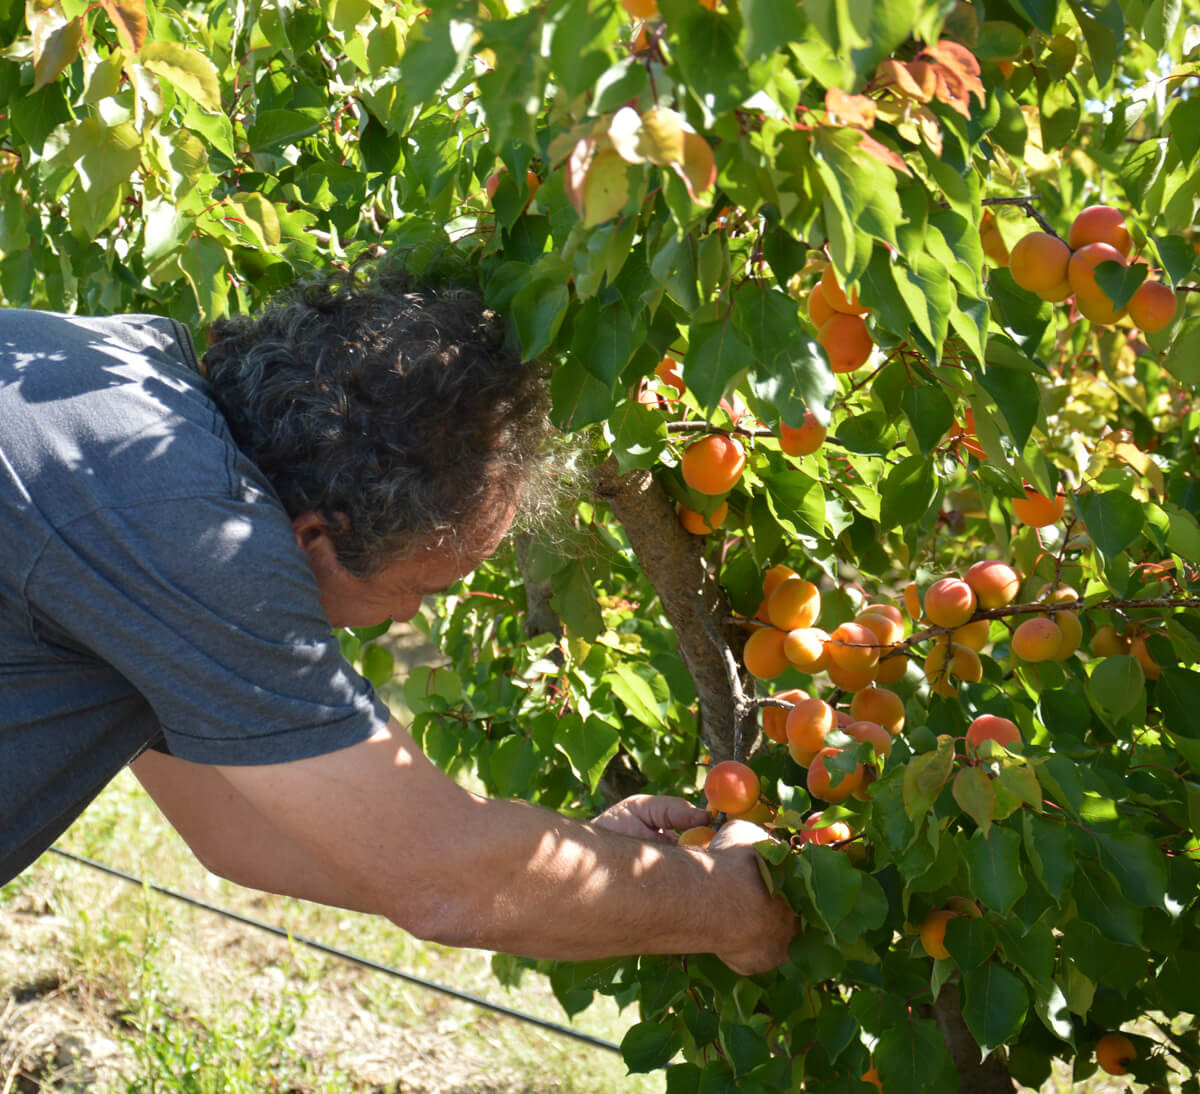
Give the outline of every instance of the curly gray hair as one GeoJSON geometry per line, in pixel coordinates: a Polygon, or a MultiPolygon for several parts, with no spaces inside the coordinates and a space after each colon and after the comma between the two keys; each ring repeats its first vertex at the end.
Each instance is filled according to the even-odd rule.
{"type": "Polygon", "coordinates": [[[341,272],[296,287],[256,317],[234,317],[217,322],[202,366],[237,443],[271,481],[290,516],[315,510],[329,523],[340,563],[360,578],[430,542],[464,547],[459,537],[487,505],[521,506],[541,462],[544,468],[551,429],[546,417],[547,390],[542,368],[524,362],[505,341],[503,324],[474,291],[448,282],[417,282],[398,267],[381,267],[372,273],[341,272]]]}

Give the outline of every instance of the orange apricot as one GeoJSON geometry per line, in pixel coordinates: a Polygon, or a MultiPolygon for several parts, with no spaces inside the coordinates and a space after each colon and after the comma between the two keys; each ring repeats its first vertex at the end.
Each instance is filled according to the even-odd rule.
{"type": "Polygon", "coordinates": [[[979,607],[985,609],[994,609],[1003,607],[1015,600],[1019,592],[1021,581],[1020,575],[1010,566],[1002,561],[989,559],[975,562],[963,575],[963,581],[974,590],[979,607]]]}
{"type": "Polygon", "coordinates": [[[817,341],[824,349],[829,360],[831,370],[835,373],[846,373],[854,371],[867,362],[875,345],[865,322],[860,316],[841,313],[837,313],[822,326],[817,336],[817,341]]]}
{"type": "Polygon", "coordinates": [[[1059,647],[1052,659],[1056,661],[1064,661],[1071,657],[1079,648],[1082,642],[1083,632],[1076,612],[1066,610],[1053,613],[1052,617],[1062,634],[1059,647]]]}
{"type": "Polygon", "coordinates": [[[856,721],[863,720],[871,721],[881,725],[894,737],[903,730],[906,721],[904,703],[897,694],[884,688],[872,686],[856,692],[851,702],[850,714],[856,721]]]}
{"type": "Polygon", "coordinates": [[[980,232],[980,240],[984,254],[998,267],[1008,267],[1010,260],[1010,252],[999,230],[994,214],[986,208],[981,219],[980,232]]]}
{"type": "Polygon", "coordinates": [[[1067,243],[1073,251],[1094,243],[1104,243],[1116,249],[1123,257],[1127,257],[1132,249],[1132,239],[1126,226],[1124,217],[1119,210],[1105,204],[1096,204],[1086,208],[1077,215],[1069,229],[1067,243]]]}
{"type": "Polygon", "coordinates": [[[1161,668],[1151,655],[1146,644],[1146,636],[1140,634],[1132,638],[1129,649],[1129,654],[1137,660],[1142,669],[1144,677],[1149,680],[1157,680],[1161,674],[1161,668]]]}
{"type": "Polygon", "coordinates": [[[797,765],[807,768],[811,763],[813,758],[817,753],[814,751],[799,749],[789,742],[787,745],[787,750],[790,757],[797,765]]]}
{"type": "Polygon", "coordinates": [[[860,305],[857,290],[852,288],[849,299],[845,294],[832,263],[825,267],[820,282],[825,302],[836,312],[858,316],[866,315],[870,309],[860,305]]]}
{"type": "Polygon", "coordinates": [[[1056,303],[1064,301],[1072,295],[1073,290],[1068,279],[1064,279],[1063,281],[1049,289],[1038,292],[1037,295],[1042,299],[1048,302],[1056,303]]]}
{"type": "Polygon", "coordinates": [[[880,657],[886,652],[890,652],[903,637],[903,624],[889,616],[872,609],[865,609],[856,616],[854,621],[868,628],[875,636],[880,646],[880,657]]]}
{"type": "Polygon", "coordinates": [[[1095,631],[1090,646],[1091,653],[1095,656],[1104,657],[1124,654],[1128,652],[1129,646],[1129,640],[1119,633],[1113,625],[1103,625],[1095,631]]]}
{"type": "MultiPolygon", "coordinates": [[[[764,734],[767,738],[777,743],[783,743],[787,741],[786,720],[790,711],[777,706],[763,706],[762,711],[762,726],[764,734]]],[[[799,689],[789,689],[772,694],[771,698],[793,704],[808,697],[807,693],[799,689]]]]}
{"type": "Polygon", "coordinates": [[[743,662],[746,668],[752,675],[761,680],[770,680],[783,673],[789,666],[789,662],[784,653],[783,647],[785,633],[773,627],[767,626],[760,628],[748,637],[743,650],[743,662]]]}
{"type": "Polygon", "coordinates": [[[803,751],[815,752],[823,748],[826,736],[835,727],[835,712],[829,704],[818,698],[809,697],[798,701],[786,717],[786,734],[788,743],[803,751]]]}
{"type": "Polygon", "coordinates": [[[884,757],[889,756],[893,746],[892,735],[880,724],[871,720],[858,720],[851,723],[845,727],[844,732],[856,741],[869,743],[877,756],[884,757]]]}
{"type": "Polygon", "coordinates": [[[687,485],[701,494],[712,495],[724,494],[734,487],[742,474],[746,460],[744,449],[738,439],[722,434],[710,434],[690,444],[684,451],[681,460],[681,471],[687,485]]]}
{"type": "Polygon", "coordinates": [[[722,502],[710,515],[706,516],[699,512],[680,505],[678,509],[678,515],[681,525],[690,533],[696,535],[705,535],[714,531],[722,525],[728,513],[728,502],[722,502]]]}
{"type": "Polygon", "coordinates": [[[1052,500],[1031,487],[1025,486],[1025,499],[1017,498],[1012,499],[1012,506],[1014,517],[1023,524],[1035,528],[1045,527],[1058,521],[1062,516],[1065,509],[1065,496],[1061,492],[1052,500]]]}
{"type": "Polygon", "coordinates": [[[760,798],[745,810],[732,812],[726,811],[726,817],[730,820],[746,820],[759,825],[764,825],[772,821],[774,817],[774,811],[771,806],[760,798]]]}
{"type": "Polygon", "coordinates": [[[1040,293],[1052,290],[1068,279],[1068,265],[1071,258],[1071,252],[1067,245],[1055,235],[1041,231],[1029,233],[1017,242],[1011,250],[1009,268],[1013,278],[1020,287],[1035,293],[1040,293]]]}
{"type": "Polygon", "coordinates": [[[853,838],[853,832],[846,821],[835,821],[822,825],[823,811],[818,811],[809,815],[804,821],[802,827],[798,833],[801,842],[813,843],[822,845],[826,845],[853,838]]]}
{"type": "Polygon", "coordinates": [[[949,697],[958,693],[956,681],[979,682],[982,678],[982,663],[974,649],[943,639],[934,642],[924,662],[924,674],[934,692],[949,697]]]}
{"type": "Polygon", "coordinates": [[[657,0],[620,0],[622,8],[630,15],[635,18],[644,19],[651,18],[658,14],[658,7],[657,0]]]}
{"type": "Polygon", "coordinates": [[[878,674],[878,666],[860,670],[847,668],[835,662],[831,659],[825,670],[831,682],[840,689],[847,692],[856,692],[876,682],[878,674]]]}
{"type": "Polygon", "coordinates": [[[836,786],[831,785],[831,776],[826,767],[826,759],[839,754],[841,750],[831,747],[825,747],[816,753],[808,767],[806,782],[807,789],[812,797],[833,803],[842,802],[862,786],[865,772],[861,764],[857,764],[854,771],[842,777],[836,786]]]}
{"type": "Polygon", "coordinates": [[[812,290],[809,296],[807,306],[807,313],[815,329],[819,330],[824,323],[835,314],[835,309],[831,306],[826,298],[823,284],[819,281],[812,290]]]}
{"type": "Polygon", "coordinates": [[[870,613],[878,615],[882,615],[893,620],[896,624],[902,628],[904,623],[904,618],[902,613],[899,608],[892,604],[880,603],[871,603],[862,609],[863,613],[870,613]]]}
{"type": "Polygon", "coordinates": [[[975,718],[968,727],[966,734],[969,751],[977,750],[984,740],[994,740],[1004,747],[1021,742],[1022,738],[1018,726],[1008,718],[990,714],[983,714],[975,718]]]}
{"type": "Polygon", "coordinates": [[[785,656],[790,663],[802,672],[809,674],[815,674],[827,668],[829,661],[826,645],[830,636],[820,628],[809,627],[793,630],[786,634],[783,647],[785,656]]]}
{"type": "Polygon", "coordinates": [[[782,564],[778,564],[769,568],[763,576],[763,598],[769,598],[771,594],[778,585],[785,580],[799,576],[794,570],[782,564]]]}
{"type": "Polygon", "coordinates": [[[919,621],[922,617],[921,601],[916,581],[909,581],[904,590],[904,601],[905,607],[911,619],[915,622],[919,621]]]}
{"type": "Polygon", "coordinates": [[[1102,262],[1113,261],[1126,266],[1125,258],[1119,250],[1107,243],[1097,242],[1084,245],[1071,256],[1068,269],[1068,280],[1075,295],[1076,309],[1094,323],[1103,325],[1113,323],[1125,313],[1125,307],[1117,308],[1096,280],[1095,269],[1102,262]]]}
{"type": "Polygon", "coordinates": [[[681,362],[666,354],[655,368],[655,375],[663,383],[674,388],[681,398],[686,392],[686,386],[680,374],[681,362]]]}
{"type": "Polygon", "coordinates": [[[976,608],[976,595],[971,586],[960,578],[943,578],[936,582],[927,590],[924,600],[924,611],[929,621],[935,625],[952,628],[965,624],[973,614],[976,608]]]}
{"type": "Polygon", "coordinates": [[[920,939],[923,947],[929,956],[936,959],[948,959],[950,955],[944,943],[947,922],[955,917],[955,913],[947,909],[938,909],[930,912],[919,928],[920,939]]]}
{"type": "Polygon", "coordinates": [[[703,848],[708,846],[715,834],[715,829],[710,826],[697,826],[684,831],[679,835],[677,843],[681,846],[693,846],[703,848]]]}
{"type": "Polygon", "coordinates": [[[1175,292],[1169,287],[1159,282],[1146,281],[1135,291],[1128,304],[1128,313],[1135,325],[1145,333],[1154,333],[1166,327],[1174,317],[1177,306],[1177,298],[1175,292]]]}
{"type": "Polygon", "coordinates": [[[1036,616],[1023,622],[1013,632],[1011,646],[1013,653],[1022,660],[1033,663],[1054,659],[1063,639],[1063,633],[1056,623],[1044,616],[1036,616]]]}
{"type": "Polygon", "coordinates": [[[849,622],[841,624],[831,633],[827,648],[831,661],[846,670],[859,673],[869,670],[877,664],[879,657],[879,641],[875,633],[862,623],[849,622]]]}
{"type": "Polygon", "coordinates": [[[780,445],[784,453],[790,456],[800,457],[815,453],[824,442],[827,434],[826,426],[821,425],[812,411],[808,410],[805,414],[804,423],[799,427],[793,427],[781,422],[779,428],[780,445]]]}
{"type": "Polygon", "coordinates": [[[710,810],[715,812],[736,813],[750,808],[759,798],[760,782],[756,773],[746,764],[733,760],[724,760],[710,768],[705,780],[704,793],[710,810]]]}
{"type": "Polygon", "coordinates": [[[955,643],[966,647],[977,652],[981,651],[988,642],[990,631],[990,621],[986,619],[979,619],[954,629],[951,633],[951,640],[955,643]]]}
{"type": "Polygon", "coordinates": [[[1119,1032],[1109,1032],[1101,1036],[1096,1045],[1096,1058],[1098,1066],[1110,1075],[1124,1075],[1128,1073],[1128,1065],[1137,1058],[1136,1048],[1129,1038],[1119,1032]]]}
{"type": "Polygon", "coordinates": [[[779,584],[767,599],[767,612],[769,623],[784,631],[810,627],[820,614],[821,602],[819,589],[811,582],[799,577],[787,579],[779,584]]]}
{"type": "Polygon", "coordinates": [[[881,685],[896,684],[907,674],[908,660],[906,655],[893,653],[886,655],[882,654],[879,662],[876,667],[874,683],[881,685]]]}

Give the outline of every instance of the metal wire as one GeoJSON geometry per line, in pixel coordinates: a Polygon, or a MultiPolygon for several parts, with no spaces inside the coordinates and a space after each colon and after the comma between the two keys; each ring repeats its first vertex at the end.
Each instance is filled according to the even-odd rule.
{"type": "Polygon", "coordinates": [[[177,901],[289,940],[371,971],[383,974],[422,988],[433,991],[597,1048],[621,1054],[621,1049],[618,1045],[559,1024],[527,1014],[372,960],[309,938],[294,934],[284,929],[140,878],[111,866],[74,853],[53,845],[50,850],[64,858],[177,901]]]}

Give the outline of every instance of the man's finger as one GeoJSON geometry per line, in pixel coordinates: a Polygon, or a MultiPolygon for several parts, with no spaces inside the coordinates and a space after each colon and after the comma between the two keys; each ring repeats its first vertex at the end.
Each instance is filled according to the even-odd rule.
{"type": "Polygon", "coordinates": [[[757,824],[743,820],[732,820],[722,825],[708,846],[709,851],[717,851],[727,848],[741,846],[749,846],[766,839],[770,838],[769,833],[757,824]]]}

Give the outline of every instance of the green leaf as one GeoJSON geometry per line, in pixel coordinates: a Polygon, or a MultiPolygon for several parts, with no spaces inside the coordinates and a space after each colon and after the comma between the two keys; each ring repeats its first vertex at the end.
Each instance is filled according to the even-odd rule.
{"type": "Polygon", "coordinates": [[[1103,89],[1110,82],[1116,60],[1124,48],[1125,24],[1123,12],[1119,0],[1067,0],[1078,21],[1088,48],[1098,85],[1103,89]]]}
{"type": "Polygon", "coordinates": [[[56,26],[43,35],[35,36],[34,65],[34,83],[31,90],[35,93],[56,80],[63,71],[74,62],[78,55],[83,36],[83,20],[81,15],[56,26]]]}
{"type": "Polygon", "coordinates": [[[558,279],[538,277],[534,279],[517,293],[511,302],[511,312],[520,343],[523,360],[529,360],[544,352],[553,341],[566,314],[570,299],[568,287],[558,279]]]}
{"type": "Polygon", "coordinates": [[[1147,276],[1148,266],[1140,263],[1128,266],[1114,260],[1099,262],[1094,272],[1096,282],[1109,298],[1115,308],[1124,308],[1147,276]]]}
{"type": "Polygon", "coordinates": [[[827,846],[808,844],[804,850],[801,862],[802,875],[810,900],[831,935],[836,935],[838,926],[852,910],[861,889],[864,875],[851,864],[847,855],[827,846]]]}
{"type": "Polygon", "coordinates": [[[1020,978],[996,962],[991,962],[966,974],[963,979],[963,1018],[985,1056],[1001,1045],[1015,1039],[1023,1026],[1030,1002],[1027,990],[1020,978]]]}
{"type": "Polygon", "coordinates": [[[577,778],[593,793],[608,764],[616,754],[620,746],[620,733],[596,717],[590,717],[585,721],[576,714],[569,714],[561,719],[555,731],[554,745],[566,758],[577,778]]]}
{"type": "MultiPolygon", "coordinates": [[[[1042,394],[1032,374],[1028,370],[997,365],[994,357],[990,356],[988,370],[979,377],[980,384],[995,402],[1009,428],[1009,434],[1017,451],[1023,450],[1036,423],[1041,404],[1042,394]]],[[[1004,352],[997,344],[997,338],[989,339],[989,355],[1004,352]]]]}
{"type": "Polygon", "coordinates": [[[1010,828],[993,826],[987,834],[979,830],[967,842],[964,855],[972,895],[980,899],[986,907],[1000,914],[1006,913],[1026,891],[1027,885],[1022,873],[1020,859],[1021,836],[1010,828]]]}
{"type": "Polygon", "coordinates": [[[531,778],[539,767],[532,740],[520,734],[513,734],[504,738],[492,749],[487,768],[500,796],[505,797],[528,797],[531,778]]]}
{"type": "Polygon", "coordinates": [[[1082,859],[1078,864],[1071,889],[1081,920],[1094,927],[1106,938],[1125,945],[1139,948],[1143,946],[1141,930],[1142,922],[1142,911],[1128,901],[1111,877],[1096,864],[1082,859]]]}
{"type": "Polygon", "coordinates": [[[378,688],[391,681],[395,671],[395,658],[390,650],[375,643],[366,646],[362,654],[361,666],[362,674],[374,687],[378,688]]]}
{"type": "Polygon", "coordinates": [[[1046,1028],[1061,1040],[1074,1047],[1074,1026],[1071,1020],[1069,1004],[1063,990],[1055,981],[1048,979],[1035,982],[1034,1005],[1035,1011],[1046,1028]]]}
{"type": "Polygon", "coordinates": [[[1125,655],[1115,655],[1101,659],[1093,671],[1089,683],[1089,689],[1095,703],[1116,721],[1132,710],[1141,702],[1144,691],[1144,676],[1140,665],[1134,657],[1125,655]]]}
{"type": "Polygon", "coordinates": [[[1200,316],[1194,316],[1185,320],[1180,327],[1172,344],[1163,361],[1163,368],[1182,383],[1190,387],[1200,384],[1200,316]]]}
{"type": "Polygon", "coordinates": [[[588,425],[608,418],[614,406],[613,392],[584,368],[582,364],[572,358],[568,358],[554,370],[551,379],[552,408],[550,416],[555,425],[564,430],[578,430],[588,425]]]}
{"type": "Polygon", "coordinates": [[[986,834],[992,823],[996,808],[996,798],[991,778],[979,767],[966,767],[959,771],[953,781],[952,788],[955,801],[975,822],[981,831],[986,834]]]}
{"type": "Polygon", "coordinates": [[[902,397],[902,406],[917,439],[921,452],[927,456],[945,437],[954,422],[954,407],[939,385],[930,384],[911,384],[905,388],[902,397]]]}
{"type": "Polygon", "coordinates": [[[688,387],[710,416],[716,409],[734,378],[754,362],[754,357],[729,319],[727,318],[692,326],[689,333],[689,343],[684,364],[688,387]]]}
{"type": "Polygon", "coordinates": [[[1032,24],[1048,36],[1054,32],[1059,4],[1057,0],[1014,0],[1015,7],[1026,15],[1032,24]]]}
{"type": "Polygon", "coordinates": [[[948,735],[938,736],[937,750],[920,754],[908,761],[904,769],[903,786],[904,813],[912,820],[918,820],[929,812],[949,778],[954,764],[954,752],[953,739],[948,735]]]}
{"type": "Polygon", "coordinates": [[[605,436],[618,460],[619,469],[622,474],[634,468],[650,468],[656,465],[667,445],[667,433],[665,417],[658,410],[633,400],[627,400],[620,404],[604,424],[605,436]]]}
{"type": "Polygon", "coordinates": [[[198,308],[204,324],[209,323],[228,314],[228,256],[223,246],[210,236],[196,235],[191,238],[180,256],[180,264],[195,294],[198,308]]]}
{"type": "Polygon", "coordinates": [[[932,461],[917,453],[904,459],[890,469],[881,487],[880,523],[885,530],[919,523],[933,503],[938,491],[938,483],[932,461]]]}
{"type": "Polygon", "coordinates": [[[1103,493],[1094,490],[1076,494],[1076,502],[1090,537],[1100,551],[1110,560],[1127,548],[1138,538],[1144,524],[1144,514],[1141,505],[1123,491],[1111,490],[1103,493]]]}
{"type": "MultiPolygon", "coordinates": [[[[885,1089],[933,1094],[954,1094],[958,1086],[944,1036],[934,1021],[917,1017],[910,1012],[905,1021],[889,1024],[882,1032],[875,1047],[874,1060],[885,1089]]],[[[869,1094],[869,1087],[859,1083],[865,1094],[869,1094]]]]}
{"type": "Polygon", "coordinates": [[[1145,907],[1157,907],[1166,910],[1167,872],[1166,861],[1157,843],[1146,834],[1130,831],[1110,834],[1099,832],[1094,834],[1095,843],[1099,851],[1101,864],[1114,879],[1122,892],[1132,903],[1145,907]]]}
{"type": "Polygon", "coordinates": [[[259,112],[246,135],[252,152],[260,152],[281,149],[294,144],[319,131],[322,122],[310,115],[287,109],[270,109],[259,112]]]}
{"type": "Polygon", "coordinates": [[[223,111],[218,70],[209,59],[198,51],[172,41],[155,40],[146,43],[141,52],[140,60],[144,67],[168,82],[183,95],[210,113],[218,113],[223,111]]]}
{"type": "Polygon", "coordinates": [[[630,662],[620,662],[602,677],[637,720],[650,727],[662,728],[664,724],[659,699],[646,676],[652,676],[661,681],[661,677],[648,665],[630,662]]]}
{"type": "Polygon", "coordinates": [[[965,972],[976,968],[993,955],[997,944],[995,931],[986,920],[969,916],[957,915],[946,922],[945,944],[956,964],[965,972]]]}
{"type": "Polygon", "coordinates": [[[690,92],[711,115],[718,115],[738,107],[752,92],[748,70],[739,51],[737,28],[731,19],[696,5],[686,17],[672,28],[677,37],[676,54],[690,92]]]}
{"type": "Polygon", "coordinates": [[[673,1023],[639,1022],[628,1029],[620,1044],[621,1052],[626,1065],[631,1073],[648,1073],[664,1067],[682,1049],[682,1038],[673,1023]]]}
{"type": "Polygon", "coordinates": [[[591,580],[582,562],[577,561],[552,574],[551,579],[553,593],[551,604],[567,628],[575,635],[589,641],[595,640],[604,630],[604,621],[591,580]]]}
{"type": "Polygon", "coordinates": [[[754,61],[773,54],[786,42],[803,40],[808,29],[800,4],[781,4],[774,0],[743,0],[741,10],[746,36],[745,56],[747,61],[754,61]]]}
{"type": "Polygon", "coordinates": [[[1169,666],[1162,669],[1160,678],[1156,685],[1155,697],[1162,711],[1164,723],[1172,738],[1172,742],[1184,757],[1194,773],[1200,773],[1200,729],[1197,725],[1196,711],[1200,709],[1200,674],[1192,670],[1169,666]]]}

